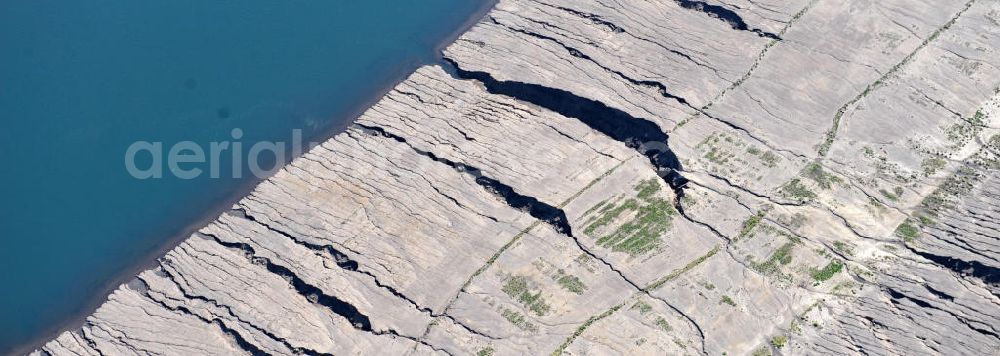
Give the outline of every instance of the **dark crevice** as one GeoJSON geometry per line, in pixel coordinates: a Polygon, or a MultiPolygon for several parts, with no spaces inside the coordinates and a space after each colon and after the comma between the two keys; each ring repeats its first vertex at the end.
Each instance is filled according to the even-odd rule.
{"type": "Polygon", "coordinates": [[[754,140],[766,146],[770,149],[775,151],[782,152],[801,158],[809,158],[804,155],[788,149],[783,149],[778,147],[774,147],[772,144],[743,127],[735,124],[727,119],[721,118],[710,113],[706,110],[699,110],[699,114],[703,115],[720,123],[732,129],[743,133],[754,140]]]}
{"type": "MultiPolygon", "coordinates": [[[[975,232],[973,228],[956,226],[952,223],[947,221],[940,221],[939,224],[929,227],[930,230],[929,235],[935,237],[942,243],[968,253],[987,259],[995,259],[993,256],[999,252],[984,248],[978,248],[974,246],[975,240],[970,241],[963,237],[990,239],[994,238],[985,233],[975,232]]],[[[985,228],[974,221],[969,223],[979,227],[985,228]]]]}
{"type": "Polygon", "coordinates": [[[567,117],[575,118],[591,128],[621,142],[647,157],[654,167],[658,175],[679,195],[688,181],[679,173],[682,169],[679,159],[668,147],[668,135],[664,133],[656,123],[646,119],[634,117],[619,109],[610,107],[601,102],[579,96],[567,91],[535,84],[512,81],[500,81],[493,78],[488,72],[470,71],[461,69],[456,62],[448,58],[444,58],[444,68],[459,79],[476,80],[482,83],[488,92],[507,96],[539,106],[567,117]]]}
{"type": "Polygon", "coordinates": [[[987,283],[996,285],[1000,283],[1000,268],[989,266],[976,261],[968,261],[947,256],[938,255],[923,251],[907,246],[913,252],[918,255],[939,265],[949,269],[959,274],[975,277],[980,279],[987,283]]]}
{"type": "MultiPolygon", "coordinates": [[[[610,31],[614,33],[626,33],[630,36],[638,40],[652,44],[673,54],[681,57],[688,61],[697,65],[711,70],[717,75],[721,76],[718,70],[701,62],[696,60],[686,53],[675,49],[669,48],[660,43],[638,35],[630,33],[623,28],[611,22],[596,14],[584,12],[565,7],[542,3],[542,5],[554,8],[574,15],[587,20],[597,25],[606,27],[610,31]]],[[[526,20],[538,23],[546,24],[546,23],[531,19],[526,20]]]]}
{"type": "Polygon", "coordinates": [[[705,13],[709,16],[720,20],[729,24],[732,29],[753,32],[762,37],[771,39],[780,40],[781,38],[776,34],[755,28],[751,29],[745,21],[737,13],[722,6],[709,4],[703,1],[687,0],[674,0],[675,3],[686,9],[698,11],[705,13]]]}
{"type": "MultiPolygon", "coordinates": [[[[372,282],[378,287],[388,292],[394,296],[411,304],[415,309],[428,314],[432,317],[442,317],[451,320],[471,333],[476,334],[491,339],[497,339],[496,337],[482,333],[462,323],[450,315],[436,313],[429,308],[423,307],[414,300],[404,294],[393,287],[382,283],[377,276],[368,271],[358,269],[359,263],[348,256],[344,253],[329,245],[320,245],[307,242],[295,237],[288,233],[267,224],[256,219],[247,213],[243,208],[231,210],[228,214],[232,216],[242,218],[257,224],[271,231],[288,238],[295,243],[315,251],[328,253],[342,269],[363,274],[372,278],[372,282]]],[[[393,330],[390,330],[386,333],[406,338],[410,337],[400,335],[393,330]]],[[[216,241],[220,240],[216,237],[212,236],[216,241]]]]}
{"type": "MultiPolygon", "coordinates": [[[[500,221],[494,216],[486,214],[472,207],[467,206],[461,202],[454,196],[444,191],[437,185],[421,173],[414,170],[405,165],[395,161],[391,161],[394,166],[402,170],[413,174],[419,177],[435,192],[442,197],[446,198],[459,208],[466,211],[474,213],[495,223],[500,221]]],[[[346,132],[347,136],[356,139],[355,134],[370,135],[377,135],[377,133],[373,133],[364,129],[360,126],[354,125],[357,132],[349,131],[346,132]]],[[[366,151],[374,155],[381,155],[381,153],[365,146],[366,151]]],[[[404,141],[401,141],[410,149],[419,154],[424,152],[415,149],[404,141]]]]}
{"type": "MultiPolygon", "coordinates": [[[[85,331],[81,328],[78,334],[87,344],[90,348],[97,352],[99,356],[103,356],[105,355],[102,350],[99,349],[96,343],[91,337],[87,336],[85,331]]],[[[88,321],[85,326],[92,328],[95,326],[88,321]]]]}
{"type": "Polygon", "coordinates": [[[890,297],[893,304],[899,304],[898,300],[909,300],[921,308],[926,309],[934,309],[949,314],[971,330],[981,334],[995,338],[1000,338],[998,334],[993,331],[975,326],[973,323],[982,323],[978,321],[971,321],[965,317],[957,314],[952,311],[936,307],[926,301],[916,298],[908,296],[891,288],[885,288],[890,297]]]}
{"type": "Polygon", "coordinates": [[[412,304],[416,309],[430,313],[429,309],[421,307],[414,301],[391,286],[385,285],[373,274],[367,271],[359,270],[359,263],[349,257],[349,256],[330,245],[323,245],[311,243],[304,241],[260,221],[259,221],[242,209],[231,210],[230,214],[242,218],[257,224],[271,231],[282,235],[288,238],[293,242],[314,251],[320,252],[324,252],[331,256],[339,267],[346,270],[363,274],[372,278],[375,285],[385,290],[391,294],[412,304]]]}
{"type": "MultiPolygon", "coordinates": [[[[695,111],[700,111],[699,109],[691,105],[687,99],[671,93],[667,89],[665,85],[659,82],[650,80],[643,80],[632,78],[619,71],[606,67],[588,55],[575,48],[568,46],[559,40],[552,37],[529,31],[523,29],[515,28],[499,23],[495,18],[488,18],[496,25],[503,26],[511,31],[554,43],[566,50],[571,56],[589,61],[606,71],[614,74],[620,78],[634,85],[655,88],[659,94],[666,98],[673,100],[695,111]]],[[[555,27],[547,23],[535,21],[544,26],[555,27]]]]}
{"type": "MultiPolygon", "coordinates": [[[[549,224],[558,231],[572,237],[572,231],[564,210],[540,201],[536,198],[518,193],[511,187],[493,178],[486,176],[479,168],[440,157],[431,152],[421,150],[408,144],[409,147],[417,153],[432,160],[446,165],[458,171],[472,176],[477,184],[489,192],[502,199],[510,207],[526,212],[533,217],[549,224]]],[[[386,131],[380,127],[354,123],[357,127],[369,133],[389,138],[402,143],[407,143],[406,139],[386,131]]]]}
{"type": "MultiPolygon", "coordinates": [[[[608,261],[590,251],[578,238],[573,235],[564,211],[560,209],[539,201],[533,197],[521,195],[508,186],[492,178],[485,176],[478,168],[439,157],[433,153],[424,151],[407,144],[414,151],[433,160],[447,165],[459,171],[475,177],[477,183],[484,188],[505,199],[510,206],[522,210],[526,210],[535,218],[549,223],[559,231],[571,238],[580,250],[590,257],[602,263],[623,280],[637,290],[652,298],[660,300],[687,319],[704,339],[704,335],[699,325],[689,316],[661,298],[654,296],[647,290],[639,286],[608,261]]],[[[354,123],[358,128],[367,132],[389,138],[402,143],[407,143],[406,139],[386,131],[381,127],[354,123]]],[[[666,135],[661,133],[658,129],[654,132],[660,133],[665,143],[666,135]]],[[[683,192],[679,190],[679,195],[683,192]]]]}
{"type": "Polygon", "coordinates": [[[932,308],[936,309],[929,303],[920,299],[916,298],[911,298],[908,296],[891,288],[885,288],[891,298],[893,303],[898,303],[897,300],[909,300],[918,306],[922,308],[932,308]]]}
{"type": "MultiPolygon", "coordinates": [[[[495,179],[480,174],[476,179],[477,184],[494,194],[503,198],[507,204],[513,208],[523,211],[527,211],[532,217],[546,222],[553,226],[556,230],[569,236],[573,235],[565,213],[563,210],[540,201],[534,197],[522,195],[513,190],[513,188],[495,179]]],[[[479,172],[477,168],[468,167],[474,173],[479,172]]]]}
{"type": "MultiPolygon", "coordinates": [[[[599,261],[637,290],[653,298],[661,301],[689,321],[702,338],[704,344],[704,334],[700,326],[688,315],[665,300],[655,296],[632,281],[610,263],[590,251],[573,234],[566,215],[563,210],[540,201],[533,197],[521,195],[515,191],[509,186],[495,179],[485,176],[478,168],[439,157],[433,153],[421,150],[408,144],[405,138],[388,132],[381,127],[355,123],[355,126],[364,131],[392,139],[398,142],[405,143],[416,152],[437,162],[445,164],[459,171],[473,176],[478,184],[489,191],[504,199],[510,206],[529,213],[533,217],[546,222],[553,226],[556,230],[570,237],[585,254],[599,261]]],[[[648,148],[643,151],[643,144],[629,146],[638,150],[651,153],[652,157],[648,156],[655,165],[668,159],[672,159],[677,168],[681,165],[668,149],[664,151],[656,151],[647,143],[648,148]]],[[[664,147],[667,136],[660,131],[658,126],[651,122],[630,117],[624,118],[618,116],[623,120],[635,120],[653,125],[654,129],[645,131],[632,132],[631,134],[650,140],[660,139],[664,147]]],[[[620,124],[607,124],[610,129],[616,130],[618,137],[627,137],[629,128],[620,124]]],[[[679,197],[682,193],[683,184],[679,184],[675,189],[679,197]]],[[[677,178],[684,179],[676,171],[670,170],[677,178]]],[[[600,117],[600,113],[589,109],[592,115],[600,117]]],[[[626,143],[633,142],[642,142],[635,139],[625,139],[626,143]]],[[[611,108],[604,106],[604,110],[616,110],[611,108]]],[[[604,105],[598,102],[590,101],[597,104],[604,105]]],[[[579,100],[589,100],[580,97],[579,100]]]]}
{"type": "MultiPolygon", "coordinates": [[[[198,314],[183,305],[171,306],[162,301],[148,295],[147,291],[146,299],[156,303],[167,310],[175,311],[179,311],[187,315],[192,316],[206,323],[213,324],[219,327],[223,333],[231,337],[238,347],[254,356],[269,355],[268,353],[246,339],[237,331],[227,326],[218,318],[209,319],[198,314]]],[[[185,298],[191,299],[202,300],[218,306],[216,302],[203,297],[188,295],[186,291],[180,290],[185,298]]],[[[157,269],[157,275],[168,279],[180,288],[180,284],[175,281],[173,276],[167,273],[162,269],[157,269]]],[[[282,341],[282,339],[266,333],[265,334],[275,340],[282,341]]],[[[290,344],[284,343],[290,350],[295,350],[290,344]]],[[[230,309],[229,311],[230,315],[235,316],[230,309]]],[[[304,352],[308,354],[316,354],[314,353],[304,352]]]]}
{"type": "Polygon", "coordinates": [[[275,228],[265,223],[258,220],[247,213],[243,208],[231,210],[228,214],[237,217],[253,222],[271,231],[288,238],[294,242],[316,251],[323,251],[329,254],[340,268],[351,271],[357,271],[359,266],[358,262],[352,259],[342,252],[329,245],[325,245],[313,244],[299,239],[284,231],[275,228]]]}
{"type": "Polygon", "coordinates": [[[257,256],[253,247],[245,243],[226,242],[217,237],[206,234],[225,247],[239,249],[255,263],[264,265],[268,271],[290,281],[292,286],[299,294],[304,296],[311,302],[324,306],[334,313],[346,319],[356,329],[376,335],[385,335],[407,339],[430,348],[435,351],[449,353],[445,351],[416,338],[399,334],[396,330],[389,329],[384,331],[373,331],[369,317],[360,312],[355,306],[336,297],[326,294],[319,288],[307,283],[286,267],[274,264],[269,259],[257,256]]]}
{"type": "Polygon", "coordinates": [[[946,301],[953,302],[955,298],[951,295],[933,288],[927,285],[924,285],[925,289],[932,294],[941,299],[946,301]]]}
{"type": "Polygon", "coordinates": [[[724,176],[707,171],[700,172],[720,181],[721,181],[730,187],[751,195],[759,199],[766,200],[771,203],[782,206],[792,206],[801,207],[807,204],[803,201],[789,202],[776,200],[769,196],[758,193],[740,185],[734,183],[729,179],[724,176]]]}
{"type": "MultiPolygon", "coordinates": [[[[199,300],[225,310],[233,318],[239,323],[245,324],[272,339],[280,343],[290,350],[298,354],[329,356],[330,354],[320,352],[306,348],[294,346],[286,339],[239,317],[230,306],[223,304],[218,301],[204,296],[194,295],[185,290],[177,281],[175,276],[162,267],[169,265],[169,262],[164,262],[158,271],[162,272],[160,276],[168,279],[176,285],[182,294],[184,298],[192,300],[199,300]]],[[[188,309],[174,309],[163,302],[149,295],[148,284],[139,277],[136,278],[148,287],[144,293],[148,298],[171,310],[179,310],[193,315],[188,309]]],[[[217,236],[205,233],[196,233],[196,235],[216,242],[220,242],[217,236]]],[[[217,322],[221,325],[221,320],[217,318],[212,320],[205,319],[200,316],[194,315],[197,317],[208,323],[217,322]]]]}
{"type": "Polygon", "coordinates": [[[595,14],[580,11],[565,7],[552,5],[550,4],[540,3],[543,5],[555,8],[572,14],[577,16],[588,20],[595,24],[606,27],[609,30],[615,33],[622,33],[626,32],[623,28],[613,23],[602,18],[602,17],[595,14]]]}
{"type": "Polygon", "coordinates": [[[862,315],[861,318],[866,319],[864,320],[868,321],[871,326],[877,326],[881,328],[882,329],[890,329],[887,325],[878,320],[874,319],[874,317],[866,315],[862,315]]]}
{"type": "Polygon", "coordinates": [[[260,356],[271,355],[260,348],[259,347],[243,337],[239,332],[227,326],[219,319],[207,319],[195,313],[183,305],[179,305],[175,307],[171,307],[162,302],[157,301],[161,306],[170,310],[179,311],[185,314],[196,317],[204,322],[216,325],[225,334],[232,338],[232,339],[240,349],[254,356],[260,356]]]}
{"type": "Polygon", "coordinates": [[[131,339],[127,334],[108,325],[102,325],[95,325],[91,328],[96,328],[101,330],[108,334],[107,337],[117,342],[117,345],[126,348],[130,351],[130,354],[137,355],[149,355],[153,353],[146,349],[130,344],[131,339]]]}
{"type": "MultiPolygon", "coordinates": [[[[259,356],[270,355],[266,352],[265,352],[252,343],[245,339],[236,331],[227,327],[220,320],[216,319],[212,322],[218,326],[221,330],[232,338],[240,348],[254,356],[259,356]]],[[[188,309],[186,312],[193,315],[188,309]]],[[[180,306],[177,308],[185,308],[180,306]]]]}
{"type": "Polygon", "coordinates": [[[372,332],[371,322],[367,316],[362,313],[354,306],[336,297],[324,293],[321,289],[306,282],[286,267],[272,263],[268,258],[257,256],[253,247],[245,243],[227,242],[213,236],[212,237],[216,242],[226,247],[242,250],[254,263],[262,265],[270,272],[289,280],[293,288],[301,295],[309,300],[325,307],[334,313],[346,319],[357,329],[368,332],[372,332]]]}

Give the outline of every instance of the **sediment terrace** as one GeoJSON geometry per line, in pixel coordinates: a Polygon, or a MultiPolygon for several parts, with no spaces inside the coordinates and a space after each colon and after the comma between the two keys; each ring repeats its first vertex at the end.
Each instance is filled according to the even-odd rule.
{"type": "Polygon", "coordinates": [[[214,221],[161,258],[157,266],[117,289],[79,330],[67,331],[35,352],[47,354],[517,354],[997,354],[1000,343],[1000,171],[1000,3],[993,1],[646,1],[640,2],[503,0],[477,25],[445,50],[442,64],[420,68],[356,120],[355,125],[295,160],[214,221]]]}

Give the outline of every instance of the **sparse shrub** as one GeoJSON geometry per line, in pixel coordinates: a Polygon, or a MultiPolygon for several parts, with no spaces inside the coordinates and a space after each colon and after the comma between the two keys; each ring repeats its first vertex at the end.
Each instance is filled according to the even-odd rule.
{"type": "Polygon", "coordinates": [[[801,200],[809,200],[813,199],[818,196],[801,183],[800,179],[796,178],[788,182],[780,189],[780,193],[784,196],[789,198],[793,198],[801,200]]]}
{"type": "Polygon", "coordinates": [[[780,266],[789,264],[792,260],[791,252],[794,250],[794,242],[787,242],[773,252],[771,256],[765,261],[761,263],[751,262],[751,266],[759,272],[766,275],[772,275],[780,273],[780,266]]]}
{"type": "Polygon", "coordinates": [[[823,166],[816,162],[813,162],[806,166],[803,173],[803,176],[816,182],[821,188],[826,189],[831,188],[833,184],[841,182],[841,179],[824,171],[823,166]]]}
{"type": "Polygon", "coordinates": [[[784,335],[777,335],[779,336],[774,336],[771,340],[771,345],[775,347],[776,348],[781,348],[785,346],[788,340],[788,337],[784,335]]]}
{"type": "Polygon", "coordinates": [[[888,191],[884,189],[879,189],[879,193],[891,201],[898,201],[899,197],[899,196],[888,191]]]}
{"type": "Polygon", "coordinates": [[[725,295],[721,297],[720,303],[722,303],[727,304],[734,307],[736,306],[736,302],[730,297],[726,295],[725,295]]]}
{"type": "Polygon", "coordinates": [[[854,251],[853,252],[854,247],[851,245],[842,241],[834,241],[833,244],[834,249],[841,253],[848,255],[853,255],[854,251]]]}
{"type": "Polygon", "coordinates": [[[655,319],[655,324],[662,330],[666,332],[671,332],[672,328],[666,320],[662,317],[657,317],[656,321],[655,319]]]}
{"type": "Polygon", "coordinates": [[[896,235],[901,237],[907,241],[911,241],[915,239],[919,236],[920,230],[916,227],[911,224],[909,220],[907,220],[899,225],[896,229],[895,232],[896,235]]]}
{"type": "Polygon", "coordinates": [[[640,314],[644,315],[652,311],[652,306],[642,301],[638,301],[629,309],[632,310],[638,310],[640,314]]]}
{"type": "Polygon", "coordinates": [[[762,161],[767,167],[772,168],[776,167],[779,162],[781,161],[781,157],[776,155],[772,152],[768,151],[768,152],[763,153],[760,157],[762,161]]]}
{"type": "Polygon", "coordinates": [[[766,213],[766,210],[760,210],[745,221],[744,222],[740,232],[739,233],[738,238],[743,238],[749,235],[758,224],[759,224],[766,213]]]}
{"type": "Polygon", "coordinates": [[[527,320],[525,316],[519,312],[505,308],[501,312],[501,316],[520,329],[530,332],[535,332],[538,330],[536,326],[527,320]]]}
{"type": "Polygon", "coordinates": [[[529,283],[526,277],[520,276],[512,276],[507,279],[501,290],[519,302],[539,316],[545,315],[550,310],[550,306],[546,302],[541,291],[534,293],[531,292],[529,283]]]}

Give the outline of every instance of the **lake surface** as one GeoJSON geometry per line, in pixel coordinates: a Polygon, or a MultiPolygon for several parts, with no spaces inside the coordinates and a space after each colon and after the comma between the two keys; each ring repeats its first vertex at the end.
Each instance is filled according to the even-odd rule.
{"type": "MultiPolygon", "coordinates": [[[[107,291],[193,228],[212,218],[257,181],[246,172],[239,180],[223,167],[221,178],[180,179],[166,172],[163,179],[136,180],[125,168],[125,151],[135,141],[160,141],[166,147],[187,139],[207,148],[211,141],[234,141],[230,131],[239,127],[245,147],[259,140],[291,141],[293,129],[301,129],[305,141],[325,139],[343,127],[393,82],[402,78],[418,65],[435,61],[439,46],[488,5],[486,1],[450,0],[394,1],[326,1],[296,2],[253,0],[234,1],[34,1],[0,1],[0,152],[3,156],[0,179],[0,354],[47,336],[93,309],[107,291]]],[[[139,163],[150,165],[152,155],[139,163]]]]}

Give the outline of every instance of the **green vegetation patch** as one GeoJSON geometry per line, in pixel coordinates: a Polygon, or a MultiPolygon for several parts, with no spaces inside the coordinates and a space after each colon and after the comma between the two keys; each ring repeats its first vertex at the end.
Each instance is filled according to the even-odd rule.
{"type": "Polygon", "coordinates": [[[595,272],[597,267],[597,262],[594,258],[589,255],[585,253],[582,253],[573,261],[583,268],[591,272],[595,272]]]}
{"type": "Polygon", "coordinates": [[[634,189],[637,193],[636,197],[642,200],[648,200],[652,198],[654,194],[661,190],[661,184],[654,178],[650,178],[652,179],[645,180],[639,183],[634,189]]]}
{"type": "Polygon", "coordinates": [[[824,171],[823,167],[817,162],[813,162],[806,166],[803,172],[803,176],[817,183],[822,189],[830,189],[833,184],[842,183],[842,179],[824,171]]]}
{"type": "Polygon", "coordinates": [[[723,295],[720,300],[720,304],[721,303],[727,304],[734,307],[736,306],[736,302],[730,297],[726,295],[723,295]]]}
{"type": "Polygon", "coordinates": [[[765,152],[760,149],[756,147],[749,146],[746,151],[749,155],[757,156],[766,167],[773,168],[781,161],[781,157],[777,155],[770,151],[765,152]]]}
{"type": "Polygon", "coordinates": [[[501,290],[519,302],[537,315],[542,316],[546,314],[551,308],[544,298],[541,291],[533,293],[528,279],[523,276],[512,276],[507,278],[501,290]]]}
{"type": "Polygon", "coordinates": [[[609,316],[624,306],[624,302],[616,305],[599,315],[593,316],[576,329],[577,330],[560,345],[551,355],[555,356],[557,355],[561,355],[570,344],[584,332],[594,323],[609,316]]]}
{"type": "Polygon", "coordinates": [[[594,212],[603,207],[608,203],[609,199],[605,199],[596,204],[587,210],[583,215],[583,216],[587,216],[594,212]]]}
{"type": "Polygon", "coordinates": [[[770,151],[767,151],[760,156],[761,160],[767,167],[771,168],[775,168],[780,161],[781,161],[781,157],[777,155],[770,151]]]}
{"type": "Polygon", "coordinates": [[[759,210],[758,212],[751,216],[743,222],[742,226],[737,239],[741,239],[749,235],[754,229],[762,220],[766,214],[766,210],[759,210]]]}
{"type": "Polygon", "coordinates": [[[788,341],[788,337],[784,335],[773,336],[770,342],[772,346],[776,348],[780,348],[784,347],[787,343],[788,341]]]}
{"type": "Polygon", "coordinates": [[[884,189],[879,189],[879,193],[888,199],[892,201],[898,201],[899,198],[903,195],[904,191],[902,187],[895,187],[892,192],[890,192],[884,189]]]}
{"type": "Polygon", "coordinates": [[[711,147],[709,151],[705,153],[703,157],[712,162],[718,164],[723,164],[727,163],[730,159],[734,157],[733,153],[725,152],[715,147],[711,147]]]}
{"type": "Polygon", "coordinates": [[[953,175],[946,180],[932,194],[928,196],[921,202],[921,206],[927,213],[936,216],[942,212],[953,207],[954,203],[957,199],[970,193],[974,187],[976,182],[982,179],[982,174],[969,165],[961,168],[953,175]]]}
{"type": "Polygon", "coordinates": [[[930,157],[924,159],[921,163],[921,167],[925,176],[929,176],[944,168],[948,162],[944,159],[939,157],[930,157]]]}
{"type": "Polygon", "coordinates": [[[879,209],[879,211],[884,211],[885,209],[885,205],[883,204],[877,199],[873,197],[869,197],[868,205],[873,208],[879,209]]]}
{"type": "Polygon", "coordinates": [[[637,301],[631,308],[630,306],[630,310],[637,310],[640,314],[644,315],[652,311],[652,306],[642,301],[637,301]]]}
{"type": "Polygon", "coordinates": [[[971,119],[959,118],[958,122],[953,125],[946,130],[948,140],[955,144],[956,147],[959,148],[965,145],[978,135],[984,129],[986,122],[986,116],[980,109],[971,119]]]}
{"type": "Polygon", "coordinates": [[[493,356],[495,352],[495,350],[491,347],[488,347],[481,349],[477,352],[476,356],[493,356]]]}
{"type": "Polygon", "coordinates": [[[854,255],[854,246],[848,243],[841,241],[833,241],[833,249],[843,254],[850,255],[854,255]]]}
{"type": "Polygon", "coordinates": [[[792,256],[791,254],[794,249],[795,243],[793,242],[787,242],[774,251],[766,261],[759,263],[751,261],[750,263],[752,268],[765,275],[773,275],[780,274],[781,266],[789,264],[792,260],[792,256]]]}
{"type": "MultiPolygon", "coordinates": [[[[558,268],[540,257],[532,262],[532,265],[538,270],[555,282],[562,288],[578,295],[582,295],[588,288],[584,282],[577,276],[572,274],[561,268],[558,268]]],[[[581,263],[580,258],[578,257],[576,262],[581,263]]],[[[582,266],[585,268],[588,266],[584,265],[582,266]]],[[[585,257],[585,254],[580,255],[585,257]]]]}
{"type": "Polygon", "coordinates": [[[797,199],[805,201],[813,199],[817,197],[817,195],[806,187],[798,178],[795,178],[790,181],[780,188],[780,194],[785,197],[797,199]]]}
{"type": "Polygon", "coordinates": [[[913,225],[909,219],[898,225],[894,233],[898,236],[901,237],[906,241],[912,241],[918,237],[920,233],[920,231],[917,227],[913,225]]]}
{"type": "Polygon", "coordinates": [[[822,269],[818,270],[814,269],[811,274],[814,280],[818,282],[822,282],[828,280],[841,271],[843,267],[842,262],[834,261],[829,263],[822,269]]]}
{"type": "Polygon", "coordinates": [[[655,319],[655,324],[662,330],[666,332],[669,332],[673,330],[672,328],[665,318],[661,317],[657,317],[656,321],[655,319]]]}
{"type": "MultiPolygon", "coordinates": [[[[824,136],[824,141],[818,146],[818,154],[822,157],[826,156],[836,137],[840,122],[847,109],[847,104],[838,110],[834,117],[832,127],[828,130],[824,136]]],[[[866,95],[872,89],[869,85],[861,95],[866,95]]],[[[853,104],[849,102],[848,104],[853,104]]]]}
{"type": "Polygon", "coordinates": [[[597,216],[591,218],[589,223],[583,230],[585,234],[592,236],[625,216],[630,216],[629,220],[621,223],[612,231],[597,237],[597,244],[617,252],[625,252],[635,256],[648,252],[658,247],[662,240],[660,236],[671,227],[673,217],[677,213],[670,202],[654,195],[662,189],[661,183],[655,178],[642,181],[634,188],[637,198],[630,198],[620,202],[615,202],[607,204],[597,212],[597,216]]]}
{"type": "Polygon", "coordinates": [[[588,287],[575,275],[566,274],[560,277],[557,281],[560,286],[567,290],[576,294],[581,295],[586,291],[588,287]]]}
{"type": "Polygon", "coordinates": [[[715,254],[720,250],[720,245],[717,245],[704,255],[697,258],[681,268],[672,272],[666,276],[656,281],[649,284],[644,290],[651,291],[658,288],[667,282],[676,278],[702,263],[715,254]]]}
{"type": "Polygon", "coordinates": [[[537,332],[538,328],[533,323],[529,322],[525,316],[519,312],[509,309],[504,308],[501,312],[501,316],[502,316],[512,324],[522,330],[530,332],[537,332]]]}
{"type": "Polygon", "coordinates": [[[879,193],[888,199],[892,201],[896,201],[900,198],[898,196],[889,192],[884,189],[879,189],[879,193]]]}

